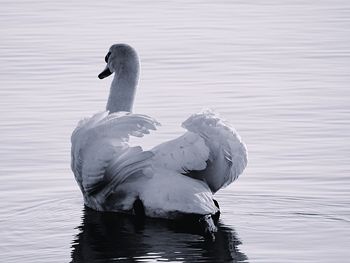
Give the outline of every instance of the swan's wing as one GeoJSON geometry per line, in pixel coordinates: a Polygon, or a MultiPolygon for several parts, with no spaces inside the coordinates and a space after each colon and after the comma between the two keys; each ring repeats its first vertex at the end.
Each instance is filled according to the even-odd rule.
{"type": "Polygon", "coordinates": [[[197,134],[190,132],[186,132],[185,134],[173,140],[165,142],[159,145],[152,149],[152,151],[155,155],[153,158],[153,162],[155,166],[164,168],[173,171],[184,174],[194,170],[201,170],[205,169],[207,165],[206,162],[209,158],[210,151],[205,143],[204,139],[197,134]]]}
{"type": "Polygon", "coordinates": [[[159,166],[182,173],[193,178],[205,181],[208,185],[213,193],[234,181],[243,171],[247,164],[247,150],[236,131],[211,111],[206,111],[201,113],[195,114],[189,118],[181,125],[189,131],[177,139],[162,144],[152,149],[155,155],[153,158],[155,166],[159,166]]]}
{"type": "Polygon", "coordinates": [[[203,179],[207,182],[209,186],[214,193],[222,187],[224,187],[236,180],[246,167],[247,163],[247,151],[246,147],[237,133],[234,128],[233,128],[212,111],[208,110],[191,116],[181,125],[188,130],[201,136],[210,150],[209,158],[207,162],[207,168],[204,170],[194,174],[195,177],[203,179]]]}
{"type": "Polygon", "coordinates": [[[140,137],[152,130],[156,129],[157,122],[153,119],[145,115],[126,113],[115,113],[108,115],[108,112],[103,112],[94,115],[90,118],[82,119],[74,131],[71,138],[72,147],[71,152],[72,159],[71,166],[77,181],[84,195],[87,194],[91,195],[102,191],[104,196],[108,195],[111,190],[119,184],[123,182],[131,175],[143,168],[148,159],[154,155],[150,152],[144,152],[141,147],[128,147],[128,140],[130,135],[140,137]]]}

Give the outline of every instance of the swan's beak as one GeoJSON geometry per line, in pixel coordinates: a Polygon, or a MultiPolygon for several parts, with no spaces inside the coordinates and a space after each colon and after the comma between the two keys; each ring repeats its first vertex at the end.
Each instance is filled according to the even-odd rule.
{"type": "Polygon", "coordinates": [[[112,73],[109,69],[107,65],[106,67],[98,76],[99,79],[102,79],[107,77],[111,75],[112,73]]]}

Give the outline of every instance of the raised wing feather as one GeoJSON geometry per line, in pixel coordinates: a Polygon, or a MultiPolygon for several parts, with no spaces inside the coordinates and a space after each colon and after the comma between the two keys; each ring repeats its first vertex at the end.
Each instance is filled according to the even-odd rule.
{"type": "Polygon", "coordinates": [[[140,137],[150,132],[148,130],[155,130],[158,123],[153,119],[145,115],[126,113],[115,113],[108,115],[108,112],[102,112],[84,120],[80,121],[71,138],[72,146],[72,160],[71,165],[77,181],[84,195],[92,195],[103,192],[104,198],[109,194],[111,190],[119,184],[125,181],[129,176],[143,168],[147,162],[153,155],[151,152],[144,152],[141,147],[129,147],[128,142],[130,135],[140,137]]]}
{"type": "Polygon", "coordinates": [[[212,111],[206,111],[192,115],[181,125],[189,131],[178,138],[155,147],[152,151],[155,155],[153,165],[182,173],[188,176],[196,179],[205,181],[213,193],[234,181],[243,171],[247,164],[247,150],[236,131],[227,124],[212,111]]]}
{"type": "Polygon", "coordinates": [[[155,155],[153,159],[154,161],[154,165],[174,171],[181,173],[186,173],[193,170],[201,170],[205,169],[207,165],[206,162],[209,157],[209,149],[206,145],[204,139],[192,132],[188,132],[183,135],[175,139],[161,144],[152,149],[152,151],[155,155]]]}
{"type": "Polygon", "coordinates": [[[207,168],[199,173],[196,174],[196,176],[206,181],[213,193],[233,182],[244,170],[247,164],[247,151],[246,147],[237,133],[233,128],[212,111],[208,110],[203,112],[193,115],[186,120],[182,125],[186,129],[199,135],[204,139],[206,144],[210,150],[210,154],[207,163],[207,168]]]}

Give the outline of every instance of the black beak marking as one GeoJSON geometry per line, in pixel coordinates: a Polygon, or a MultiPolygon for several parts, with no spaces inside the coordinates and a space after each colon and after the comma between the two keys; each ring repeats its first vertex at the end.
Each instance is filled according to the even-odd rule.
{"type": "Polygon", "coordinates": [[[108,60],[111,54],[111,52],[108,52],[106,56],[105,57],[105,62],[108,63],[108,60]]]}

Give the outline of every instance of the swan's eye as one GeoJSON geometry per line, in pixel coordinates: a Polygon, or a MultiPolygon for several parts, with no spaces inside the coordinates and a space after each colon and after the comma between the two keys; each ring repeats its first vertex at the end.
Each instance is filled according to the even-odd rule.
{"type": "Polygon", "coordinates": [[[105,62],[108,63],[108,60],[111,54],[111,52],[108,52],[106,56],[105,57],[105,62]]]}

